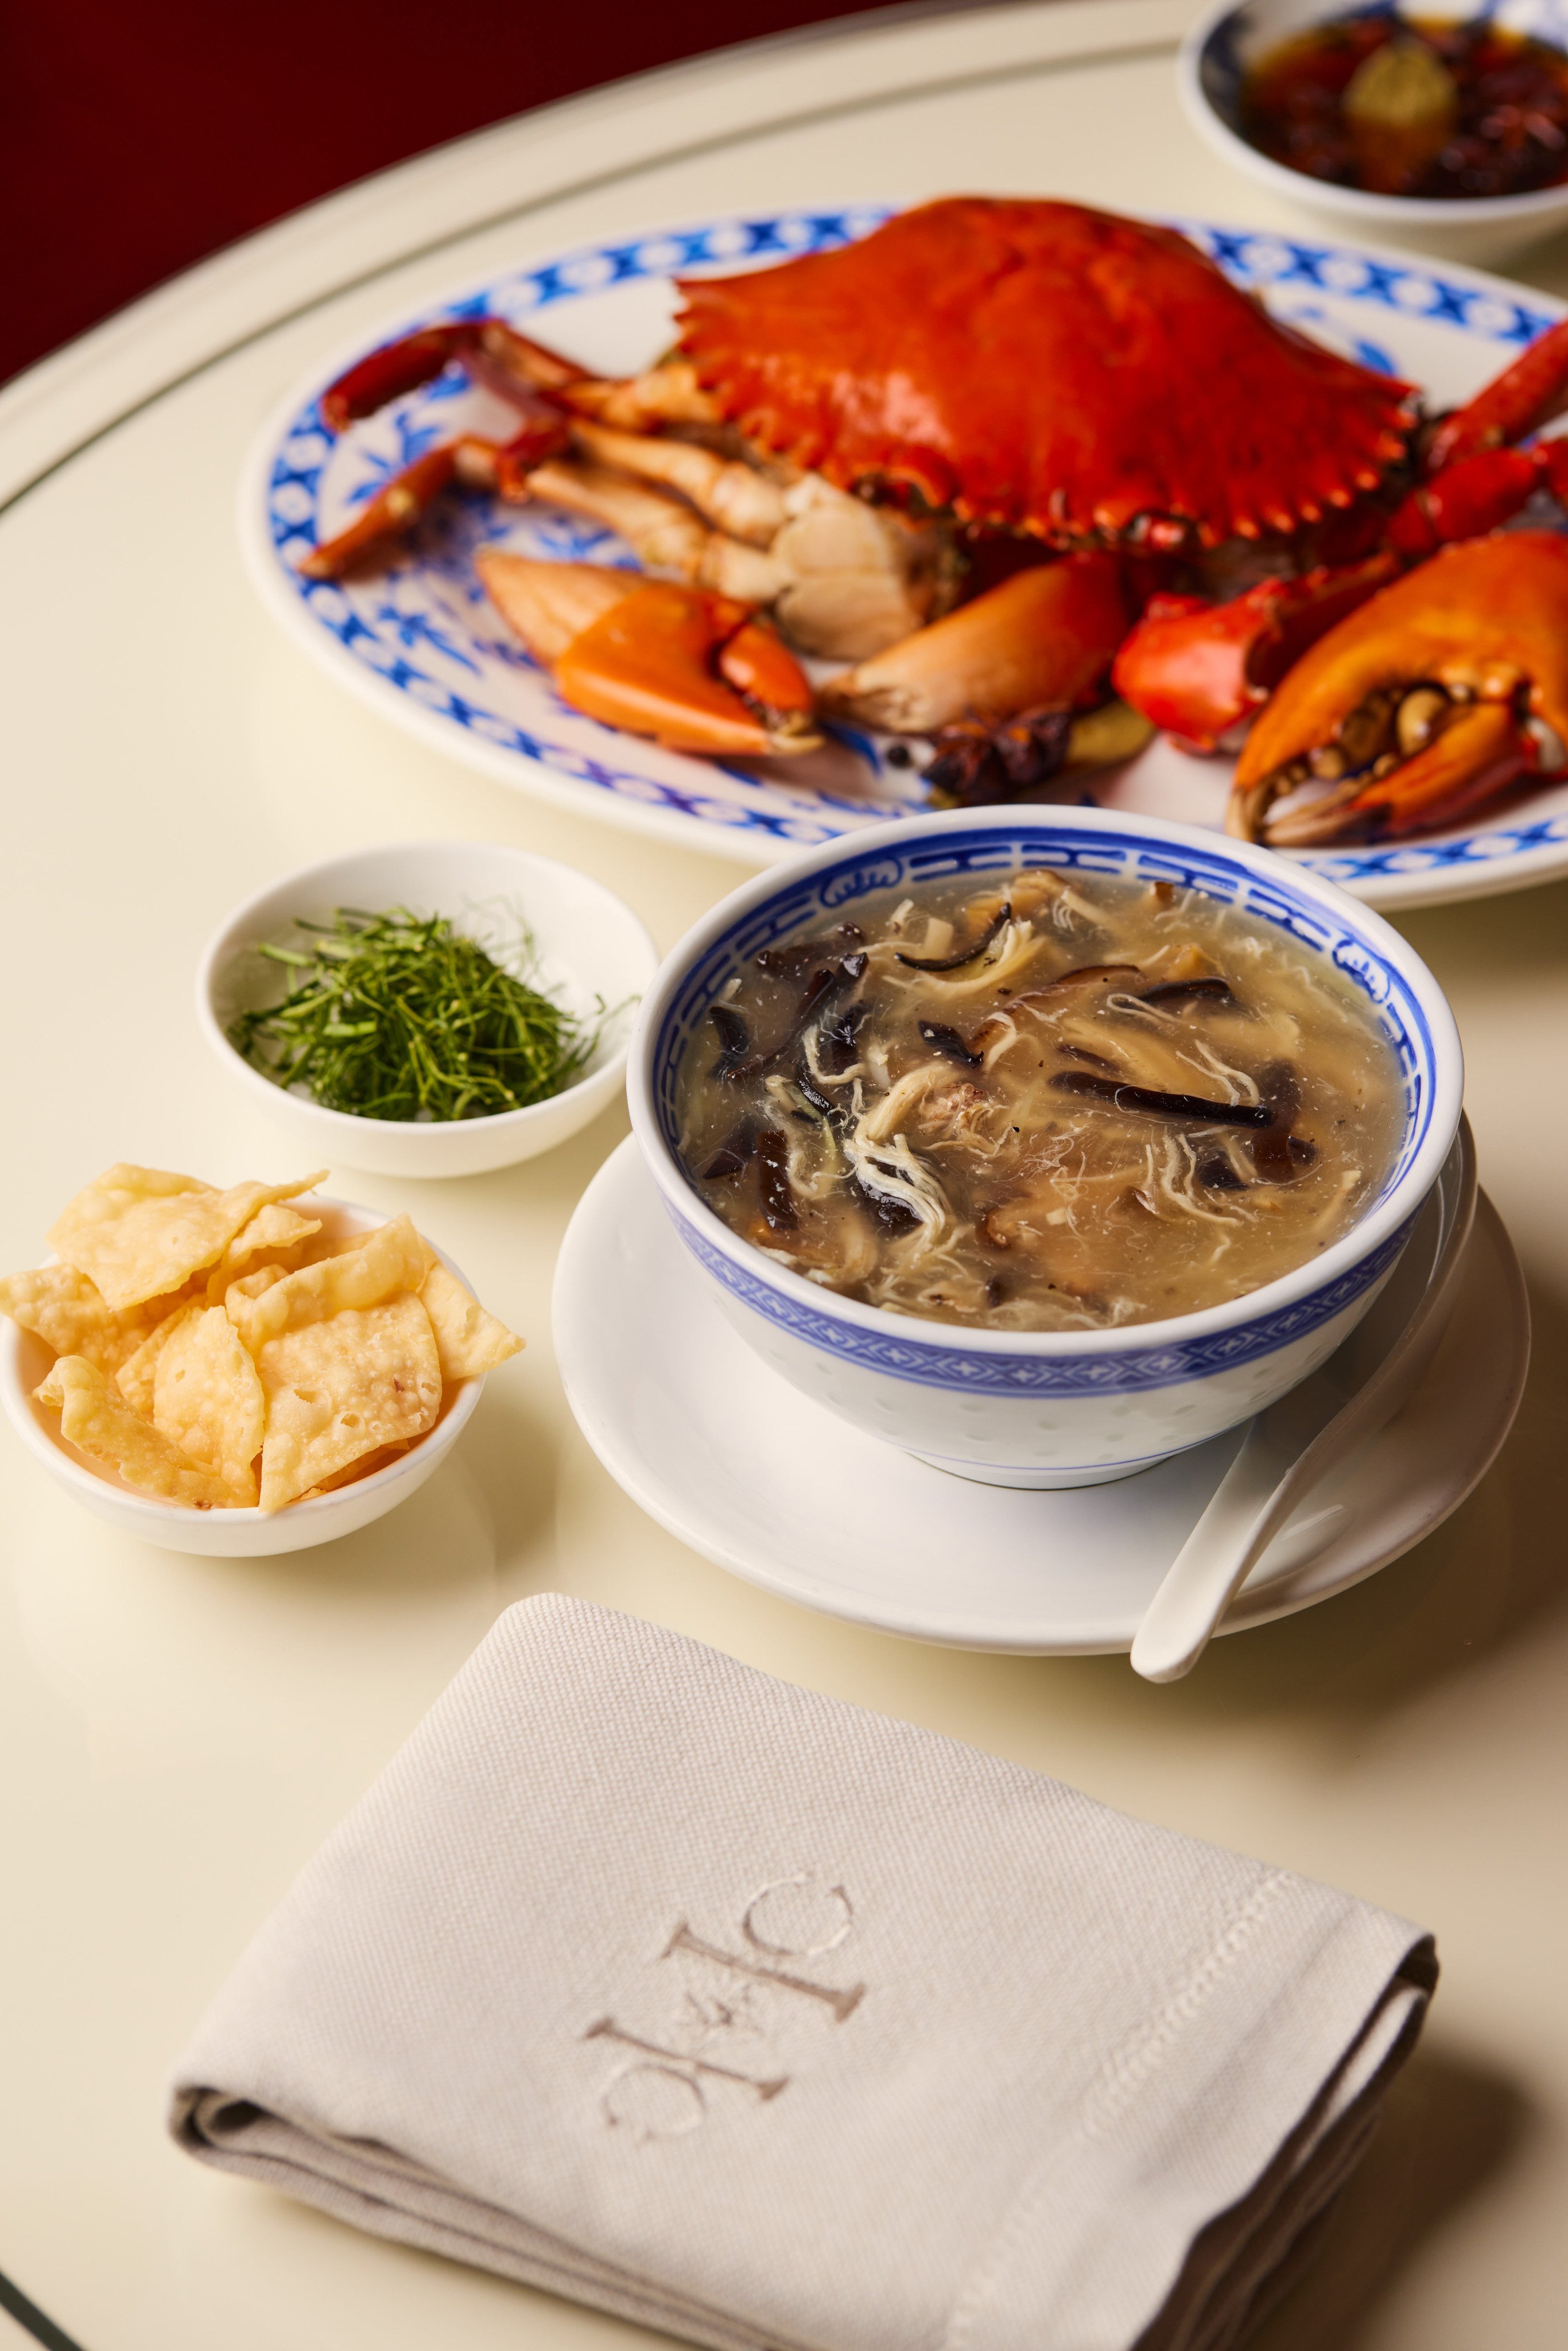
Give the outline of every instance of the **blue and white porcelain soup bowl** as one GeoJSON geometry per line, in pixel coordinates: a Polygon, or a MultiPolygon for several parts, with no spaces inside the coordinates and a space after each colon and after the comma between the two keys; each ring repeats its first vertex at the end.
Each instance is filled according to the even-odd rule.
{"type": "Polygon", "coordinates": [[[725,897],[672,951],[645,998],[631,1049],[628,1085],[633,1131],[677,1232],[731,1325],[792,1385],[859,1427],[946,1470],[987,1483],[1036,1489],[1114,1480],[1212,1437],[1269,1405],[1316,1369],[1354,1329],[1389,1275],[1455,1139],[1462,1102],[1462,1054],[1452,1014],[1432,975],[1389,924],[1322,878],[1270,852],[1185,826],[1089,809],[1012,805],[908,820],[810,849],[725,897]],[[1201,1311],[1105,1332],[987,1332],[894,1313],[837,1294],[790,1271],[734,1233],[700,1198],[677,1157],[676,1078],[685,1047],[730,978],[759,950],[818,923],[831,928],[867,893],[920,887],[955,873],[991,874],[1037,864],[1195,888],[1282,928],[1331,960],[1368,999],[1397,1057],[1406,1095],[1404,1141],[1383,1187],[1348,1234],[1295,1270],[1239,1299],[1201,1311]]]}

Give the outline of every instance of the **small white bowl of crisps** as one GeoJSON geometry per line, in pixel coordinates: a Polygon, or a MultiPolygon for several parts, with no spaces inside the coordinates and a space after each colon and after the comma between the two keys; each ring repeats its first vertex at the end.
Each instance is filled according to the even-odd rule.
{"type": "Polygon", "coordinates": [[[245,1183],[221,1190],[185,1176],[118,1164],[75,1196],[47,1236],[55,1254],[47,1264],[0,1280],[0,1402],[25,1445],[81,1504],[125,1531],[170,1549],[230,1558],[299,1551],[356,1531],[409,1498],[448,1454],[477,1403],[485,1374],[524,1343],[478,1304],[455,1267],[402,1216],[389,1221],[315,1191],[320,1173],[280,1184],[245,1183]]]}
{"type": "Polygon", "coordinates": [[[239,907],[208,945],[196,980],[197,1019],[229,1076],[293,1133],[301,1147],[331,1161],[399,1177],[442,1178],[485,1173],[530,1158],[565,1141],[622,1094],[632,1014],[658,961],[645,929],[626,905],[596,880],[565,864],[500,844],[450,841],[384,845],[292,872],[239,907]]]}

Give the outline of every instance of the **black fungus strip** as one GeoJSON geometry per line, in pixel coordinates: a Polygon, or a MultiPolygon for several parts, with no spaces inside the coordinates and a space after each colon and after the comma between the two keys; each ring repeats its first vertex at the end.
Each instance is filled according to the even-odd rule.
{"type": "Polygon", "coordinates": [[[851,1188],[881,1228],[892,1238],[898,1238],[913,1229],[920,1220],[904,1203],[879,1192],[858,1178],[851,1178],[851,1188]]]}
{"type": "Polygon", "coordinates": [[[839,1107],[816,1086],[803,1060],[794,1071],[792,1082],[811,1111],[836,1126],[841,1122],[842,1114],[839,1107]]]}
{"type": "Polygon", "coordinates": [[[1287,1128],[1292,1123],[1301,1105],[1300,1075],[1291,1062],[1282,1060],[1267,1065],[1259,1074],[1258,1082],[1260,1098],[1269,1107],[1276,1123],[1287,1128]]]}
{"type": "Polygon", "coordinates": [[[1255,1172],[1260,1181],[1272,1183],[1289,1181],[1295,1172],[1291,1147],[1291,1139],[1286,1127],[1271,1123],[1252,1138],[1250,1148],[1255,1172]]]}
{"type": "Polygon", "coordinates": [[[977,940],[949,956],[939,958],[923,958],[898,952],[895,959],[906,967],[918,972],[941,974],[957,970],[973,962],[989,947],[1012,918],[1010,904],[1005,904],[977,940]]]}
{"type": "Polygon", "coordinates": [[[1187,1093],[1168,1092],[1093,1076],[1085,1071],[1060,1071],[1051,1081],[1055,1089],[1097,1101],[1120,1110],[1194,1122],[1262,1130],[1273,1126],[1273,1113],[1265,1102],[1253,1105],[1219,1102],[1187,1093]]]}
{"type": "Polygon", "coordinates": [[[1291,1180],[1301,1159],[1291,1130],[1300,1107],[1300,1077],[1292,1063],[1282,1060],[1266,1066],[1259,1074],[1258,1081],[1263,1108],[1269,1113],[1269,1123],[1251,1142],[1251,1154],[1256,1173],[1261,1182],[1281,1183],[1291,1180]]]}
{"type": "Polygon", "coordinates": [[[971,1050],[957,1030],[950,1026],[921,1020],[917,1025],[921,1038],[930,1048],[947,1058],[967,1067],[983,1067],[983,1057],[971,1050]]]}
{"type": "Polygon", "coordinates": [[[746,1118],[737,1124],[700,1173],[700,1180],[710,1181],[726,1179],[739,1175],[750,1162],[756,1151],[756,1127],[753,1119],[746,1118]]]}
{"type": "Polygon", "coordinates": [[[798,1211],[789,1178],[789,1152],[786,1137],[780,1130],[770,1128],[762,1130],[756,1137],[755,1151],[758,1172],[758,1195],[762,1214],[771,1232],[789,1233],[798,1229],[798,1211]]]}
{"type": "Polygon", "coordinates": [[[1204,1159],[1197,1168],[1197,1180],[1208,1190],[1231,1191],[1249,1188],[1228,1158],[1218,1153],[1204,1159]]]}
{"type": "Polygon", "coordinates": [[[751,1048],[749,1031],[744,1019],[727,1005],[715,1005],[709,1008],[709,1016],[717,1032],[721,1048],[719,1058],[711,1067],[709,1074],[722,1082],[731,1082],[737,1079],[751,1048]]]}
{"type": "Polygon", "coordinates": [[[823,1006],[847,987],[859,983],[865,971],[867,959],[863,952],[857,952],[821,966],[811,973],[789,1025],[777,1044],[736,1065],[732,1073],[736,1079],[747,1079],[768,1073],[796,1049],[803,1034],[823,1006]]]}
{"type": "Polygon", "coordinates": [[[1192,1001],[1210,1001],[1234,1006],[1238,1002],[1228,982],[1220,977],[1204,977],[1164,983],[1144,992],[1140,1000],[1145,1004],[1173,1006],[1192,1001]]]}
{"type": "Polygon", "coordinates": [[[863,945],[864,933],[853,923],[844,923],[826,935],[762,950],[753,959],[757,968],[773,977],[796,978],[822,956],[838,954],[863,945]]]}

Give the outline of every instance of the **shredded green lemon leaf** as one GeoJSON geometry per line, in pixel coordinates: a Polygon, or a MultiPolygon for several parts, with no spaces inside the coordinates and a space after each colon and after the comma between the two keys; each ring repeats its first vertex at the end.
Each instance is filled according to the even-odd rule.
{"type": "Polygon", "coordinates": [[[254,1066],[281,1087],[304,1090],[321,1106],[355,1115],[391,1121],[455,1121],[493,1115],[542,1102],[571,1084],[594,1053],[608,1013],[601,1000],[594,1019],[580,1020],[524,976],[536,962],[532,940],[521,921],[512,916],[513,936],[499,946],[504,961],[444,916],[420,916],[399,905],[378,913],[340,907],[329,925],[297,920],[300,944],[260,943],[254,953],[298,975],[280,1003],[241,1014],[227,1029],[230,1041],[254,1066]]]}

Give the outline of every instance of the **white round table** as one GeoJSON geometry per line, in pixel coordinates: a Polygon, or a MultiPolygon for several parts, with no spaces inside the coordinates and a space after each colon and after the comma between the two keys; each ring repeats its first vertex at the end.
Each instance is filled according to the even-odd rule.
{"type": "MultiPolygon", "coordinates": [[[[339,1545],[276,1561],[213,1562],[140,1547],[78,1511],[9,1439],[0,1444],[0,2267],[86,2351],[394,2351],[631,2341],[619,2323],[368,2237],[189,2162],[162,2135],[164,2079],[195,2018],[264,1914],[507,1604],[540,1588],[569,1590],[662,1621],[782,1676],[963,1737],[1139,1813],[1343,1885],[1436,1929],[1446,1975],[1427,2039],[1318,2266],[1260,2338],[1274,2351],[1555,2351],[1568,2337],[1568,2017],[1560,1990],[1568,1717],[1565,1152],[1568,886],[1407,918],[1460,1015],[1483,1178],[1513,1231],[1535,1294],[1537,1363],[1521,1419],[1500,1460],[1457,1519],[1393,1569],[1308,1615],[1218,1644],[1189,1683],[1150,1688],[1120,1659],[1016,1660],[920,1648],[802,1613],[724,1576],[644,1519],[601,1469],[572,1424],[549,1355],[548,1301],[558,1239],[588,1177],[625,1130],[618,1111],[551,1157],[499,1176],[421,1187],[344,1173],[334,1186],[390,1212],[408,1207],[529,1343],[494,1380],[458,1453],[405,1510],[339,1545]]],[[[259,419],[314,357],[455,281],[608,232],[761,204],[1019,190],[1257,225],[1298,225],[1205,152],[1177,113],[1171,63],[1185,0],[1059,0],[1059,4],[859,23],[698,61],[505,124],[333,198],[187,275],[0,394],[0,598],[4,598],[5,1166],[0,1264],[29,1264],[64,1198],[118,1157],[233,1180],[293,1164],[280,1132],[219,1078],[196,1032],[191,981],[200,945],[232,904],[285,869],[377,841],[453,835],[515,842],[589,868],[632,902],[664,946],[735,878],[734,869],[519,799],[393,731],[325,680],[274,631],[241,576],[233,519],[236,470],[259,419]]],[[[1568,291],[1568,246],[1520,274],[1568,291]]]]}

